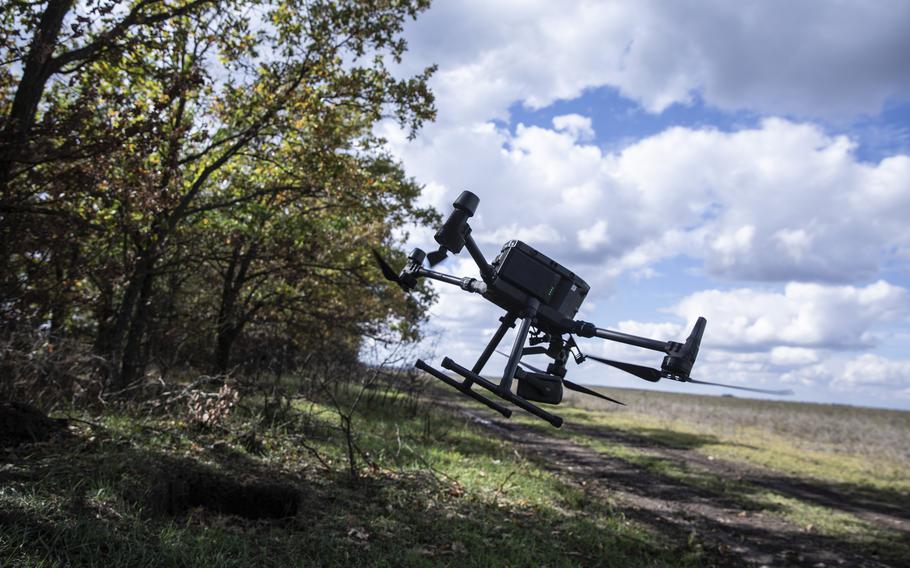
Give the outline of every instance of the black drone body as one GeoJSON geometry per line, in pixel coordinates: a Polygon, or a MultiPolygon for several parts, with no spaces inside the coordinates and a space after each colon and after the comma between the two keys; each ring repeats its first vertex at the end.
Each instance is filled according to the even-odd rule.
{"type": "Polygon", "coordinates": [[[591,288],[577,275],[526,244],[515,240],[507,242],[492,263],[487,262],[473,238],[467,221],[475,212],[480,198],[465,190],[455,201],[453,211],[434,237],[440,248],[428,255],[418,248],[413,250],[404,269],[398,274],[374,251],[375,256],[385,277],[409,292],[416,286],[419,278],[428,278],[459,286],[466,291],[479,294],[505,311],[499,327],[471,369],[465,368],[447,357],[441,363],[442,367],[462,377],[461,382],[418,359],[417,367],[507,417],[511,417],[511,410],[474,390],[472,386],[477,385],[559,428],[564,420],[531,403],[560,404],[564,388],[623,404],[566,379],[566,363],[571,355],[577,364],[589,359],[613,366],[650,382],[656,382],[663,378],[684,382],[722,386],[772,394],[785,393],[694,380],[689,376],[697,355],[706,323],[706,319],[700,316],[686,342],[661,341],[600,328],[591,323],[573,319],[591,288]],[[660,370],[583,354],[574,340],[575,335],[582,337],[596,337],[661,352],[665,354],[660,370]],[[424,268],[424,260],[428,259],[431,265],[439,264],[449,253],[458,254],[465,246],[479,268],[482,279],[461,278],[424,268]],[[519,327],[510,352],[505,368],[499,382],[492,382],[480,374],[508,331],[517,321],[519,327]],[[524,355],[544,354],[553,360],[544,371],[521,361],[524,355]],[[513,381],[517,382],[516,392],[511,391],[513,381]]]}

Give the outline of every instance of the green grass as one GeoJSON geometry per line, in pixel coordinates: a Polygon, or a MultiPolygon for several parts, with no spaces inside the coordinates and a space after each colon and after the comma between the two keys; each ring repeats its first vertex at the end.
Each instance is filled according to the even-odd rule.
{"type": "Polygon", "coordinates": [[[658,393],[664,397],[675,396],[676,411],[668,414],[663,407],[650,404],[633,404],[629,409],[617,410],[606,406],[585,404],[583,408],[564,409],[561,413],[569,422],[613,428],[673,447],[689,449],[704,455],[752,464],[783,473],[863,488],[894,492],[896,498],[904,497],[910,506],[910,476],[907,472],[910,457],[903,457],[910,434],[910,424],[905,413],[843,407],[824,407],[825,413],[810,408],[808,404],[793,404],[789,411],[794,414],[809,413],[800,422],[802,428],[786,430],[770,417],[766,428],[755,421],[753,414],[762,415],[762,405],[774,404],[775,414],[782,414],[780,408],[788,403],[757,401],[754,413],[743,400],[716,397],[705,403],[706,397],[658,393]],[[887,438],[871,437],[866,444],[831,444],[826,438],[842,424],[837,409],[843,409],[855,423],[864,410],[868,415],[867,429],[875,427],[882,418],[879,414],[899,416],[899,420],[893,420],[887,438]],[[739,407],[732,413],[729,408],[710,414],[704,411],[722,408],[724,404],[734,404],[739,407]],[[680,409],[687,401],[689,406],[688,414],[680,409]],[[734,422],[735,416],[740,416],[739,423],[734,422]],[[896,448],[886,449],[892,443],[896,448]]]}
{"type": "MultiPolygon", "coordinates": [[[[337,413],[324,401],[295,400],[290,413],[264,426],[256,398],[245,399],[246,412],[236,412],[221,428],[203,429],[188,422],[184,414],[145,416],[123,410],[99,416],[79,415],[97,426],[77,425],[73,437],[0,452],[0,566],[503,566],[702,566],[719,562],[696,538],[673,542],[626,517],[627,501],[580,484],[570,475],[553,475],[523,454],[523,448],[434,404],[410,408],[378,394],[354,418],[358,478],[351,479],[337,413]],[[250,520],[197,508],[172,512],[161,509],[162,480],[182,469],[252,481],[269,480],[297,488],[302,496],[297,516],[279,520],[250,520]]],[[[513,419],[533,425],[546,435],[562,437],[740,508],[744,514],[771,515],[803,531],[833,538],[897,563],[910,555],[909,539],[843,510],[712,471],[705,459],[743,464],[773,476],[790,476],[836,489],[839,493],[895,504],[910,503],[910,485],[903,450],[881,451],[908,431],[902,417],[851,410],[790,408],[797,418],[786,418],[786,405],[756,403],[754,416],[748,401],[675,395],[623,393],[622,399],[641,398],[624,410],[576,398],[557,410],[570,426],[558,431],[518,411],[513,419]],[[863,431],[886,430],[864,447],[845,441],[838,425],[843,417],[863,431]],[[764,419],[776,419],[774,427],[762,428],[764,419]]]]}
{"type": "Polygon", "coordinates": [[[80,427],[73,438],[21,447],[4,455],[0,476],[0,566],[436,566],[562,566],[585,565],[626,566],[698,566],[703,562],[698,547],[668,542],[625,517],[608,501],[596,499],[525,459],[514,446],[436,408],[422,408],[413,416],[379,398],[354,419],[360,452],[357,481],[351,481],[337,418],[328,406],[299,401],[292,417],[272,428],[260,427],[253,416],[234,416],[226,425],[228,431],[198,429],[177,416],[142,418],[123,412],[83,418],[98,423],[98,428],[80,427]],[[300,488],[301,510],[294,519],[248,520],[193,508],[171,516],[155,509],[162,478],[184,467],[246,479],[271,479],[300,488]],[[254,454],[245,449],[244,435],[255,430],[259,446],[254,454]],[[327,468],[302,443],[319,453],[327,468]]]}
{"type": "Polygon", "coordinates": [[[834,488],[844,495],[872,499],[888,505],[910,504],[910,477],[907,473],[907,464],[886,459],[846,453],[842,450],[836,453],[805,449],[806,439],[794,440],[792,436],[764,431],[754,426],[712,430],[710,422],[695,424],[686,420],[682,411],[671,419],[649,413],[649,407],[618,410],[590,405],[586,408],[565,408],[560,413],[570,425],[564,430],[555,431],[529,416],[517,416],[519,421],[533,426],[548,435],[562,436],[611,457],[620,459],[652,472],[670,477],[692,487],[708,491],[739,505],[745,511],[780,517],[804,530],[835,538],[876,552],[883,551],[886,559],[898,560],[910,557],[910,537],[898,531],[885,529],[836,507],[824,506],[717,473],[690,461],[669,457],[663,449],[693,451],[711,460],[718,459],[755,466],[770,476],[788,476],[834,488]],[[596,434],[597,428],[647,442],[633,446],[618,443],[614,436],[596,434]],[[596,429],[572,428],[572,425],[592,426],[596,429]]]}

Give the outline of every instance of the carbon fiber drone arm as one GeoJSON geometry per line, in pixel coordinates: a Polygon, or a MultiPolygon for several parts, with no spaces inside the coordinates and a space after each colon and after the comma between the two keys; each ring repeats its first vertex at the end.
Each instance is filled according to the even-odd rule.
{"type": "Polygon", "coordinates": [[[469,292],[483,294],[487,291],[487,285],[483,282],[471,277],[459,277],[434,271],[420,267],[416,270],[416,277],[424,277],[450,284],[456,285],[469,292]]]}
{"type": "Polygon", "coordinates": [[[625,333],[596,327],[594,324],[582,321],[575,321],[575,333],[581,337],[595,337],[661,352],[669,353],[671,342],[666,342],[625,333]]]}
{"type": "Polygon", "coordinates": [[[486,284],[474,278],[466,277],[459,277],[424,268],[422,265],[426,255],[421,249],[416,248],[411,251],[408,257],[409,261],[405,266],[397,277],[397,281],[408,289],[413,289],[416,285],[419,278],[427,278],[458,286],[464,290],[470,292],[484,294],[487,289],[486,284]]]}
{"type": "Polygon", "coordinates": [[[660,372],[666,377],[678,380],[687,380],[695,362],[706,325],[706,318],[699,317],[685,343],[670,341],[661,341],[616,331],[599,328],[588,322],[575,321],[576,334],[582,337],[596,337],[665,353],[660,372]]]}

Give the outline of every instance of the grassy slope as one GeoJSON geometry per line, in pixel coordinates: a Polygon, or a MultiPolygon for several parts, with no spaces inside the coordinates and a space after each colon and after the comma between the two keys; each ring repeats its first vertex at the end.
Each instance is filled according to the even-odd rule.
{"type": "Polygon", "coordinates": [[[138,420],[125,414],[96,418],[97,428],[82,427],[74,438],[19,448],[4,457],[0,471],[0,566],[124,565],[208,566],[213,565],[359,565],[364,566],[477,565],[552,566],[586,564],[625,566],[693,566],[701,564],[697,547],[666,542],[614,511],[608,502],[588,502],[577,488],[540,470],[511,445],[437,409],[424,408],[412,416],[380,400],[358,418],[359,444],[374,464],[361,469],[359,482],[350,484],[335,415],[326,408],[307,403],[308,420],[298,417],[275,429],[256,428],[253,420],[235,417],[228,426],[233,434],[200,431],[172,418],[138,420]],[[176,517],[154,513],[162,476],[184,467],[202,468],[240,478],[276,479],[299,486],[305,495],[297,517],[278,521],[251,521],[192,509],[176,517]],[[254,454],[244,449],[243,435],[255,428],[261,445],[254,454]],[[323,466],[300,442],[317,449],[329,466],[323,466]]]}
{"type": "Polygon", "coordinates": [[[568,402],[576,407],[562,413],[570,423],[605,428],[648,441],[653,447],[616,444],[578,430],[557,433],[598,451],[739,502],[744,510],[779,516],[796,525],[876,551],[893,560],[910,557],[910,541],[905,534],[883,528],[833,506],[824,506],[738,479],[718,475],[715,470],[687,461],[669,459],[663,449],[694,451],[710,460],[719,459],[837,490],[839,494],[910,509],[910,476],[907,472],[910,435],[910,413],[842,406],[790,403],[611,389],[608,394],[630,404],[621,408],[593,399],[570,396],[568,402]]]}
{"type": "Polygon", "coordinates": [[[628,407],[620,408],[601,401],[572,395],[567,402],[575,408],[569,412],[572,417],[587,423],[601,423],[671,446],[684,447],[708,455],[750,463],[786,473],[849,485],[892,491],[897,495],[910,496],[910,476],[907,472],[910,456],[910,412],[852,407],[677,394],[611,388],[610,394],[628,403],[628,407]]]}
{"type": "MultiPolygon", "coordinates": [[[[138,419],[122,413],[94,419],[98,427],[81,426],[71,439],[23,447],[0,457],[0,566],[127,565],[362,565],[366,566],[475,565],[531,565],[698,566],[711,562],[696,543],[667,541],[623,516],[616,503],[593,498],[578,486],[545,471],[521,455],[521,449],[436,407],[423,406],[414,414],[379,398],[356,419],[359,446],[373,464],[362,463],[356,485],[349,480],[336,414],[324,406],[298,401],[295,416],[273,429],[263,428],[254,418],[233,417],[226,432],[201,431],[173,418],[138,419]],[[193,508],[173,517],[155,512],[156,489],[168,472],[190,466],[239,478],[277,480],[300,488],[304,496],[298,516],[280,521],[250,521],[193,508]],[[327,463],[323,465],[302,443],[316,450],[327,463]],[[256,431],[258,444],[248,444],[251,431],[256,431]]],[[[556,430],[539,425],[550,436],[567,436],[598,451],[742,503],[743,509],[781,516],[794,524],[859,545],[886,551],[885,558],[910,557],[907,539],[848,513],[722,476],[689,461],[669,459],[663,449],[681,450],[830,484],[844,491],[887,497],[897,503],[910,502],[910,477],[906,473],[907,414],[626,391],[611,393],[631,404],[624,411],[587,399],[572,399],[560,412],[570,423],[608,429],[651,442],[655,445],[612,443],[579,429],[556,430]],[[867,433],[865,441],[850,437],[856,430],[867,433]]]]}

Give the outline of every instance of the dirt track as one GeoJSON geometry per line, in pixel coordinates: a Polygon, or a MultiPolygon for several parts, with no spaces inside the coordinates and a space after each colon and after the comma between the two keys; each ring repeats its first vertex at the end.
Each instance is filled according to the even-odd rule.
{"type": "MultiPolygon", "coordinates": [[[[549,436],[539,429],[511,421],[491,418],[489,414],[461,407],[447,399],[439,403],[453,408],[518,445],[527,457],[547,469],[582,486],[593,497],[606,498],[628,517],[677,542],[698,541],[705,551],[708,561],[719,566],[908,566],[910,562],[895,562],[893,555],[813,532],[811,527],[797,526],[774,514],[743,506],[742,500],[688,484],[676,478],[660,474],[622,459],[605,455],[561,437],[549,436]]],[[[900,531],[910,541],[910,511],[896,507],[888,494],[860,494],[853,488],[800,479],[752,466],[709,458],[692,450],[669,447],[617,429],[566,424],[563,428],[628,446],[647,447],[648,451],[670,461],[693,464],[718,476],[743,482],[812,504],[848,512],[880,527],[900,531]]]]}

